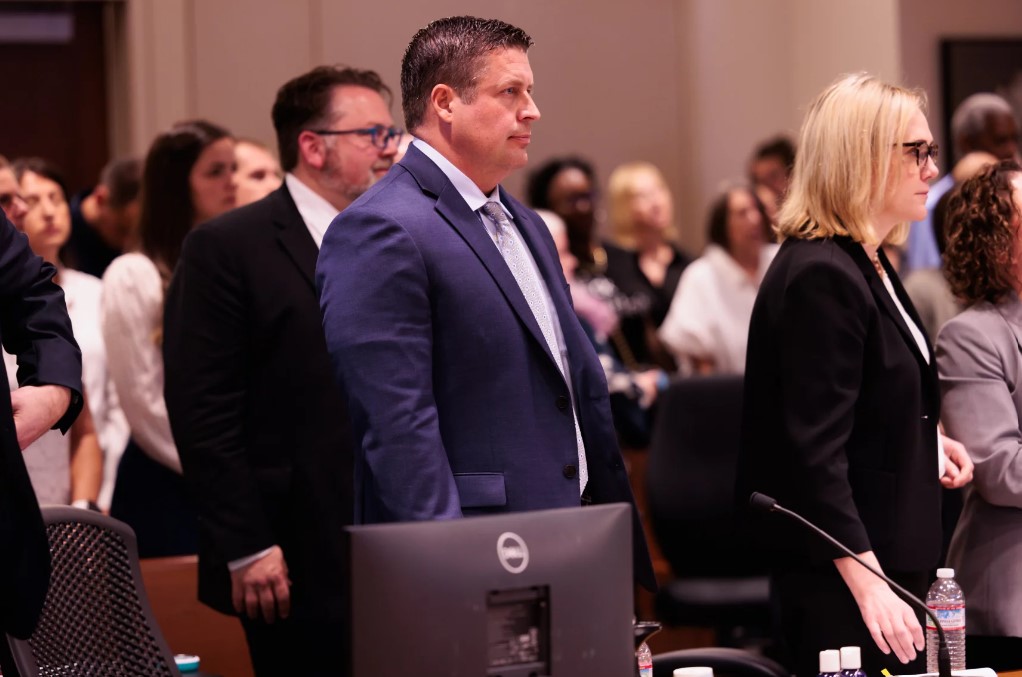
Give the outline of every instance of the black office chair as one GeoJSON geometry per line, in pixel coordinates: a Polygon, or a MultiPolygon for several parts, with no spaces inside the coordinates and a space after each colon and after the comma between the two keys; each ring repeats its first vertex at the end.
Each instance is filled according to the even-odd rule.
{"type": "Polygon", "coordinates": [[[715,677],[791,677],[790,672],[771,659],[746,651],[730,648],[695,648],[675,651],[653,655],[653,677],[671,677],[675,668],[705,666],[713,669],[715,677]]]}
{"type": "Polygon", "coordinates": [[[67,677],[101,676],[180,677],[174,659],[154,619],[141,578],[135,535],[127,525],[99,513],[62,506],[52,506],[41,509],[50,543],[52,562],[50,587],[37,629],[29,640],[7,639],[14,665],[3,665],[5,677],[67,677]]]}
{"type": "Polygon", "coordinates": [[[708,627],[716,629],[718,645],[742,646],[754,638],[763,643],[770,633],[769,581],[762,559],[749,550],[750,538],[737,518],[734,491],[740,436],[743,380],[739,375],[678,379],[660,396],[647,470],[649,518],[658,543],[675,576],[656,596],[656,616],[666,625],[708,627]]]}

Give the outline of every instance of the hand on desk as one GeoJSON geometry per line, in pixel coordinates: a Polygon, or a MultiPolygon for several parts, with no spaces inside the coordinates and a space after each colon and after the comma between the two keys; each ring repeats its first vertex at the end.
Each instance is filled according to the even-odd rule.
{"type": "MultiPolygon", "coordinates": [[[[898,597],[887,584],[849,557],[834,560],[835,565],[855,598],[864,622],[877,645],[884,654],[894,653],[903,664],[915,658],[917,651],[922,651],[924,644],[923,631],[912,608],[898,597]]],[[[880,567],[872,551],[859,555],[864,560],[879,571],[880,567]]]]}
{"type": "Polygon", "coordinates": [[[290,581],[288,577],[288,569],[280,547],[275,545],[267,555],[246,566],[231,572],[233,606],[236,610],[254,620],[261,616],[265,622],[271,623],[278,618],[287,618],[290,611],[290,581]]]}

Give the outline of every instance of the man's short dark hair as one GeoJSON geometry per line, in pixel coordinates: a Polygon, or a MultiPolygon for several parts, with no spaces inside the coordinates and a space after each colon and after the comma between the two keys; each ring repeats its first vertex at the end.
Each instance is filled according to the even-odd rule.
{"type": "Polygon", "coordinates": [[[376,72],[340,66],[320,66],[286,83],[278,90],[272,113],[272,118],[277,136],[279,155],[283,171],[290,171],[298,164],[298,136],[303,131],[326,123],[331,110],[332,95],[335,88],[341,86],[360,86],[376,91],[390,104],[392,99],[391,92],[376,72]]]}
{"type": "Polygon", "coordinates": [[[121,209],[138,199],[141,185],[142,167],[142,159],[135,157],[112,159],[103,169],[101,173],[99,183],[107,188],[108,194],[108,204],[113,209],[121,209]]]}
{"type": "Polygon", "coordinates": [[[752,160],[756,161],[768,158],[777,158],[787,170],[790,173],[795,161],[795,147],[792,141],[786,136],[778,136],[762,143],[755,149],[752,160]]]}
{"type": "Polygon", "coordinates": [[[475,79],[478,75],[480,59],[494,50],[515,48],[525,52],[534,44],[532,38],[521,29],[499,20],[460,16],[439,19],[419,30],[410,41],[402,60],[401,79],[402,105],[406,128],[411,132],[423,122],[431,92],[437,84],[448,84],[465,102],[471,102],[474,95],[475,79]]]}

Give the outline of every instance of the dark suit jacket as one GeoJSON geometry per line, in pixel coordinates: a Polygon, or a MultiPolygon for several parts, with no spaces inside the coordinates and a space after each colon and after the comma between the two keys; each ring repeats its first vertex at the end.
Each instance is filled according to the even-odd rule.
{"type": "Polygon", "coordinates": [[[197,228],[187,238],[167,296],[164,347],[166,371],[165,392],[170,421],[186,479],[197,500],[200,516],[200,600],[225,613],[233,613],[227,563],[278,544],[282,547],[292,580],[292,617],[341,619],[344,609],[345,559],[341,535],[344,525],[351,523],[352,457],[347,408],[332,375],[324,341],[313,275],[318,250],[285,186],[258,202],[232,211],[197,228]]]}
{"type": "MultiPolygon", "coordinates": [[[[27,239],[0,213],[0,338],[5,349],[18,358],[18,381],[21,386],[50,384],[66,386],[72,391],[71,406],[55,427],[66,433],[82,408],[81,355],[74,338],[62,291],[52,280],[56,270],[31,252],[27,239]]],[[[50,569],[49,546],[39,509],[17,440],[10,397],[0,397],[0,541],[3,545],[3,555],[0,559],[0,631],[26,639],[34,630],[48,589],[50,569]]],[[[0,379],[6,382],[6,368],[0,363],[0,379]]]]}
{"type": "MultiPolygon", "coordinates": [[[[336,218],[325,237],[316,271],[327,341],[337,378],[349,396],[356,441],[356,521],[365,523],[454,517],[579,505],[578,456],[568,385],[555,363],[528,304],[510,270],[479,219],[439,168],[414,146],[386,177],[336,218]]],[[[607,385],[599,361],[575,317],[551,237],[539,217],[502,191],[501,196],[538,265],[556,309],[569,355],[571,381],[588,460],[588,490],[595,503],[633,501],[613,427],[607,385]]],[[[635,571],[639,581],[654,586],[644,536],[635,520],[635,571]]]]}
{"type": "MultiPolygon", "coordinates": [[[[800,512],[856,552],[874,550],[883,568],[907,572],[927,570],[937,565],[941,543],[936,427],[940,412],[935,358],[928,365],[898,310],[862,247],[847,237],[818,240],[787,240],[781,247],[760,288],[751,320],[746,370],[742,451],[737,495],[745,500],[753,489],[773,496],[783,505],[800,512]]],[[[769,514],[762,530],[779,568],[817,566],[838,555],[833,549],[769,514]]],[[[881,253],[899,299],[916,323],[920,322],[905,291],[881,253]]]]}

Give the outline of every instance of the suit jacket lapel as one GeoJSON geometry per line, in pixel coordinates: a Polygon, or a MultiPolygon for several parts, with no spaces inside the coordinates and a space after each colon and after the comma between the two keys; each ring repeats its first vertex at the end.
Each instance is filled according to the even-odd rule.
{"type": "MultiPolygon", "coordinates": [[[[553,357],[536,319],[517,282],[483,225],[478,214],[474,213],[462,197],[439,168],[420,151],[412,146],[401,163],[416,179],[422,189],[436,198],[436,210],[460,235],[479,259],[494,281],[518,318],[552,361],[553,357]]],[[[530,246],[534,256],[536,250],[530,246]]]]}
{"type": "Polygon", "coordinates": [[[583,356],[584,350],[593,348],[591,342],[576,318],[572,300],[562,273],[559,259],[554,257],[550,247],[544,245],[542,240],[546,235],[546,224],[538,223],[534,213],[527,210],[515,200],[506,194],[502,190],[501,198],[511,211],[521,232],[535,259],[546,284],[557,314],[562,336],[569,355],[568,363],[571,374],[572,387],[576,398],[580,397],[582,385],[582,373],[586,362],[583,356]]]}
{"type": "MultiPolygon", "coordinates": [[[[878,306],[896,325],[903,339],[915,356],[923,373],[929,376],[924,379],[929,396],[936,397],[937,383],[936,361],[931,350],[927,361],[904,319],[869,257],[861,245],[849,238],[835,238],[838,243],[853,259],[863,274],[878,306]]],[[[930,342],[921,321],[884,252],[881,248],[878,253],[881,262],[902,305],[921,333],[929,350],[930,342]]]]}
{"type": "Polygon", "coordinates": [[[309,283],[315,293],[315,269],[319,251],[285,184],[271,195],[274,222],[277,228],[277,236],[282,248],[309,283]]]}

